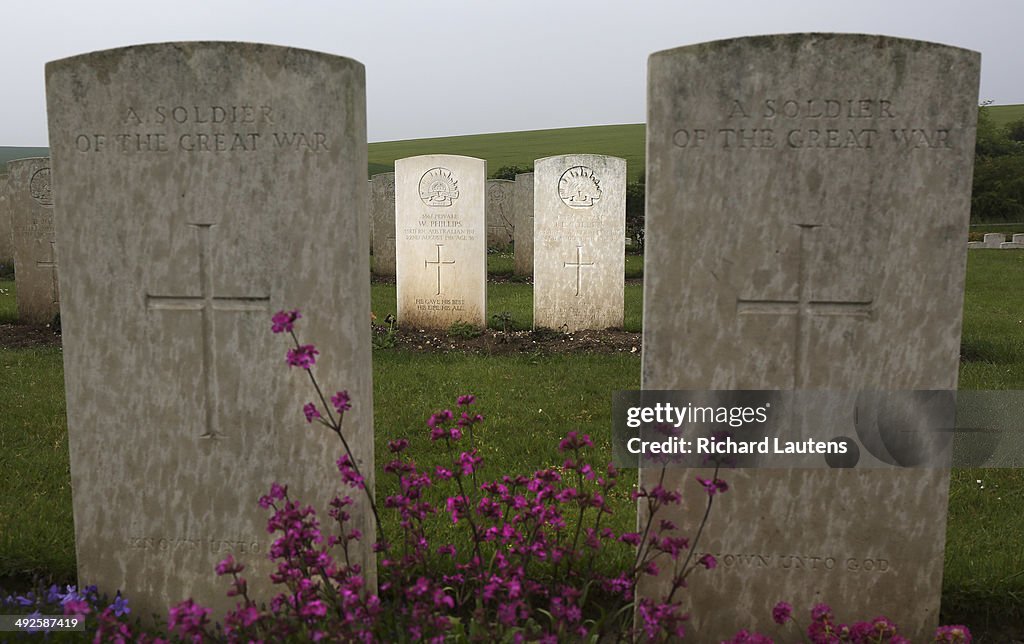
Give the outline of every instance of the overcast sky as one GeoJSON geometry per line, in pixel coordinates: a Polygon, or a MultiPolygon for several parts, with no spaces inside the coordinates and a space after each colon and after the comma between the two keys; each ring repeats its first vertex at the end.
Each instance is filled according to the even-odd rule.
{"type": "Polygon", "coordinates": [[[713,0],[334,0],[230,0],[174,1],[50,0],[38,3],[4,0],[0,5],[0,146],[47,146],[43,69],[47,61],[91,51],[136,44],[182,40],[242,40],[306,48],[355,58],[366,66],[369,141],[382,141],[477,133],[644,122],[646,59],[651,52],[711,40],[757,34],[815,31],[873,33],[941,42],[982,51],[981,98],[1000,104],[1024,104],[1024,1],[1020,0],[713,0]]]}

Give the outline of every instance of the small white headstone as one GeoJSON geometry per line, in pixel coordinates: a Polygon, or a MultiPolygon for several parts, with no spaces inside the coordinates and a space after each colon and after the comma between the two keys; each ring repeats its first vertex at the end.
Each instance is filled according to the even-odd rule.
{"type": "Polygon", "coordinates": [[[8,200],[11,216],[11,233],[13,242],[18,316],[21,321],[34,324],[49,324],[60,311],[60,292],[58,280],[58,265],[54,218],[54,199],[51,182],[51,165],[49,157],[37,157],[7,162],[8,178],[8,200]]]}
{"type": "Polygon", "coordinates": [[[395,168],[397,317],[399,324],[414,328],[447,328],[458,321],[481,327],[486,326],[486,249],[485,194],[486,160],[450,155],[427,155],[396,160],[395,168]]]}
{"type": "Polygon", "coordinates": [[[395,276],[395,172],[374,175],[371,180],[371,220],[375,234],[373,238],[373,274],[378,275],[395,276]]]}
{"type": "Polygon", "coordinates": [[[999,248],[1001,244],[1006,241],[1005,235],[1001,233],[986,233],[984,236],[984,243],[986,248],[999,248]]]}
{"type": "Polygon", "coordinates": [[[535,161],[534,226],[534,326],[571,332],[581,329],[602,329],[622,326],[624,313],[625,160],[610,156],[579,154],[544,158],[535,161]]]}
{"type": "Polygon", "coordinates": [[[511,247],[514,236],[514,206],[513,193],[515,184],[512,180],[488,179],[487,184],[486,216],[487,222],[487,244],[489,248],[501,251],[506,251],[511,247]]]}
{"type": "Polygon", "coordinates": [[[514,222],[515,230],[514,257],[514,275],[533,275],[534,219],[534,172],[516,175],[513,193],[514,222]]]}

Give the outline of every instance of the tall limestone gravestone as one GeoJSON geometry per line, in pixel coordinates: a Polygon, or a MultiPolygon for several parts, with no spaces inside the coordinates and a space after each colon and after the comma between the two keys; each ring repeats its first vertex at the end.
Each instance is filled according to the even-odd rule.
{"type": "Polygon", "coordinates": [[[7,162],[8,178],[8,205],[11,216],[11,233],[14,250],[13,255],[17,288],[16,295],[19,320],[33,324],[50,324],[60,312],[60,290],[58,280],[57,246],[54,222],[54,199],[50,158],[36,157],[7,162]]]}
{"type": "MultiPolygon", "coordinates": [[[[649,60],[645,296],[642,387],[649,390],[956,390],[979,73],[978,53],[931,43],[867,35],[798,34],[724,40],[655,53],[649,60]]],[[[805,611],[818,602],[829,602],[843,621],[886,615],[913,641],[929,640],[939,612],[949,475],[947,468],[891,470],[726,470],[730,491],[716,501],[698,551],[715,554],[719,567],[690,576],[685,595],[699,642],[731,637],[739,624],[774,633],[770,608],[782,599],[805,611]]],[[[667,483],[684,491],[684,509],[665,515],[693,534],[707,498],[693,478],[711,471],[669,469],[667,483]]],[[[673,572],[665,565],[658,580],[642,587],[645,595],[658,596],[673,572]]],[[[660,471],[642,469],[641,483],[652,486],[660,471]]],[[[843,434],[856,437],[852,408],[843,434]]]]}
{"type": "Polygon", "coordinates": [[[395,173],[383,173],[372,176],[370,191],[371,196],[370,207],[372,226],[375,232],[373,240],[373,274],[383,276],[395,276],[395,173]]]}
{"type": "MultiPolygon", "coordinates": [[[[329,431],[311,431],[300,414],[305,402],[316,399],[306,375],[284,363],[289,338],[271,333],[270,316],[279,309],[301,308],[300,337],[321,351],[314,370],[325,387],[347,390],[353,400],[344,425],[362,475],[373,478],[368,241],[364,67],[354,60],[298,49],[247,43],[189,42],[137,46],[86,54],[49,63],[46,68],[50,145],[54,167],[61,283],[71,476],[79,578],[112,592],[122,589],[138,614],[165,613],[168,604],[189,597],[220,610],[235,605],[213,567],[229,554],[247,565],[250,593],[269,598],[267,512],[256,505],[275,480],[288,486],[289,494],[326,512],[328,500],[340,491],[334,462],[342,448],[329,431]]],[[[361,497],[352,516],[365,536],[355,554],[373,580],[373,524],[361,497]]]]}
{"type": "Polygon", "coordinates": [[[516,174],[513,192],[513,221],[515,233],[514,254],[514,275],[533,275],[534,193],[534,173],[516,174]]]}
{"type": "Polygon", "coordinates": [[[624,312],[625,160],[601,155],[576,154],[537,159],[534,169],[534,327],[569,331],[622,327],[624,312]]]}
{"type": "Polygon", "coordinates": [[[395,168],[397,317],[400,324],[420,328],[446,328],[459,321],[478,326],[486,326],[486,250],[485,195],[486,161],[469,157],[451,155],[428,155],[396,160],[395,168]]]}
{"type": "Polygon", "coordinates": [[[515,185],[513,181],[498,179],[488,179],[487,184],[486,211],[487,231],[487,242],[488,248],[500,251],[506,251],[511,248],[514,237],[514,189],[515,185]]]}

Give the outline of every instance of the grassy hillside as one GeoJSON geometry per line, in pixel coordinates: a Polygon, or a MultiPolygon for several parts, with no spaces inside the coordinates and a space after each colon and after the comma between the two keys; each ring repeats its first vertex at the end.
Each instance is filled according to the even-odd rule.
{"type": "Polygon", "coordinates": [[[1001,126],[1024,117],[1024,104],[1018,105],[993,105],[988,108],[993,120],[996,124],[1001,126]]]}
{"type": "Polygon", "coordinates": [[[50,155],[48,147],[18,147],[0,146],[0,174],[6,174],[6,170],[3,166],[9,161],[19,159],[33,157],[42,157],[50,155]]]}
{"type": "Polygon", "coordinates": [[[393,171],[395,159],[426,154],[457,154],[487,159],[489,174],[503,166],[516,165],[532,166],[534,160],[549,156],[571,153],[589,153],[611,155],[626,159],[629,181],[638,178],[645,165],[645,124],[632,124],[526,131],[374,143],[369,144],[369,175],[393,171]]]}

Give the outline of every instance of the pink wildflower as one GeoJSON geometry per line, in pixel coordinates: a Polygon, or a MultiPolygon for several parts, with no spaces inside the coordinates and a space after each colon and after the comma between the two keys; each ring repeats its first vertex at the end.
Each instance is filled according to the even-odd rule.
{"type": "Polygon", "coordinates": [[[290,332],[293,330],[295,321],[302,317],[298,310],[286,311],[282,310],[272,316],[272,332],[276,334],[284,332],[290,332]]]}

